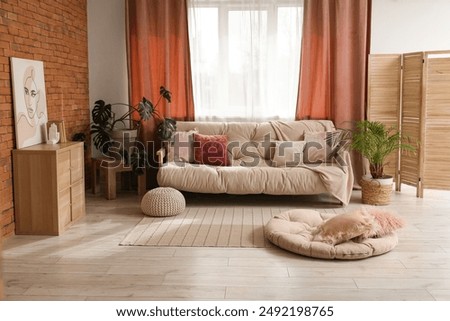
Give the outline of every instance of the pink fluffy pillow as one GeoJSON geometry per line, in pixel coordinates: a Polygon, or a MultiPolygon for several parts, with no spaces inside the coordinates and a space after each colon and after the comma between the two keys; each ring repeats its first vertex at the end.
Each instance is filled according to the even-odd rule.
{"type": "Polygon", "coordinates": [[[396,216],[392,211],[380,209],[373,207],[363,207],[352,212],[337,215],[318,226],[312,233],[313,237],[312,241],[318,241],[327,243],[332,245],[336,245],[351,240],[357,242],[361,242],[368,238],[378,238],[392,233],[398,229],[403,227],[405,223],[402,219],[396,216]]]}
{"type": "Polygon", "coordinates": [[[312,233],[313,237],[312,241],[318,241],[334,245],[342,243],[363,235],[368,235],[373,227],[373,217],[360,210],[356,210],[352,212],[338,215],[326,221],[317,227],[312,233]]]}
{"type": "Polygon", "coordinates": [[[374,218],[374,223],[370,233],[366,236],[371,238],[376,237],[382,237],[392,233],[398,229],[404,227],[405,223],[403,219],[395,215],[392,211],[388,210],[381,209],[373,207],[363,208],[361,210],[366,212],[374,218]]]}

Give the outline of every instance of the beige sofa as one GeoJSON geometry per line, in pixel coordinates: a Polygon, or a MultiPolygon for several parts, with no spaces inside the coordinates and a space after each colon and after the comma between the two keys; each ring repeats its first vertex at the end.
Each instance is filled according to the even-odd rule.
{"type": "Polygon", "coordinates": [[[181,146],[197,157],[198,143],[193,141],[194,134],[211,135],[221,135],[227,137],[228,166],[197,164],[190,153],[186,158],[180,158],[177,145],[181,145],[178,139],[168,148],[158,151],[159,167],[157,178],[160,187],[171,187],[183,191],[199,193],[296,195],[312,195],[325,193],[332,194],[341,204],[348,205],[353,185],[353,175],[349,153],[341,146],[342,142],[335,139],[330,143],[330,137],[338,137],[333,122],[324,120],[303,120],[305,121],[235,122],[177,122],[177,133],[189,138],[187,144],[181,146]]]}

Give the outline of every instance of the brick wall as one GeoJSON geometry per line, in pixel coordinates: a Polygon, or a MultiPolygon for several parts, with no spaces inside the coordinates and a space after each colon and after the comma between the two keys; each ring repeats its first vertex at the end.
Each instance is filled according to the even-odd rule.
{"type": "Polygon", "coordinates": [[[69,140],[73,133],[87,130],[89,125],[88,74],[87,31],[87,7],[86,0],[0,0],[0,228],[2,234],[8,236],[14,234],[14,216],[11,151],[15,147],[14,118],[9,57],[16,57],[43,61],[46,86],[48,116],[50,120],[65,120],[66,134],[69,140]]]}

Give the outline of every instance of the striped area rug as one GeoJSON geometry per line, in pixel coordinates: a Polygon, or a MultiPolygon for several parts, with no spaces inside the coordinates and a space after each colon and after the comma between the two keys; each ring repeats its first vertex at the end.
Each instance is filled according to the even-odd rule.
{"type": "Polygon", "coordinates": [[[258,248],[271,247],[270,243],[264,238],[264,226],[273,216],[281,211],[280,209],[264,207],[221,207],[217,208],[197,207],[189,207],[179,216],[167,217],[144,217],[128,234],[120,244],[126,246],[159,246],[182,247],[231,247],[258,248]]]}

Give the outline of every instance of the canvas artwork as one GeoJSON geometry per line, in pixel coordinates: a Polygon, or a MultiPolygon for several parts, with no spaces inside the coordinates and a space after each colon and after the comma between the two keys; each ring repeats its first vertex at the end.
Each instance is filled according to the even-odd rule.
{"type": "Polygon", "coordinates": [[[13,90],[14,111],[16,143],[16,148],[22,148],[42,143],[46,141],[47,106],[46,99],[43,62],[18,58],[11,58],[11,71],[13,90]]]}

